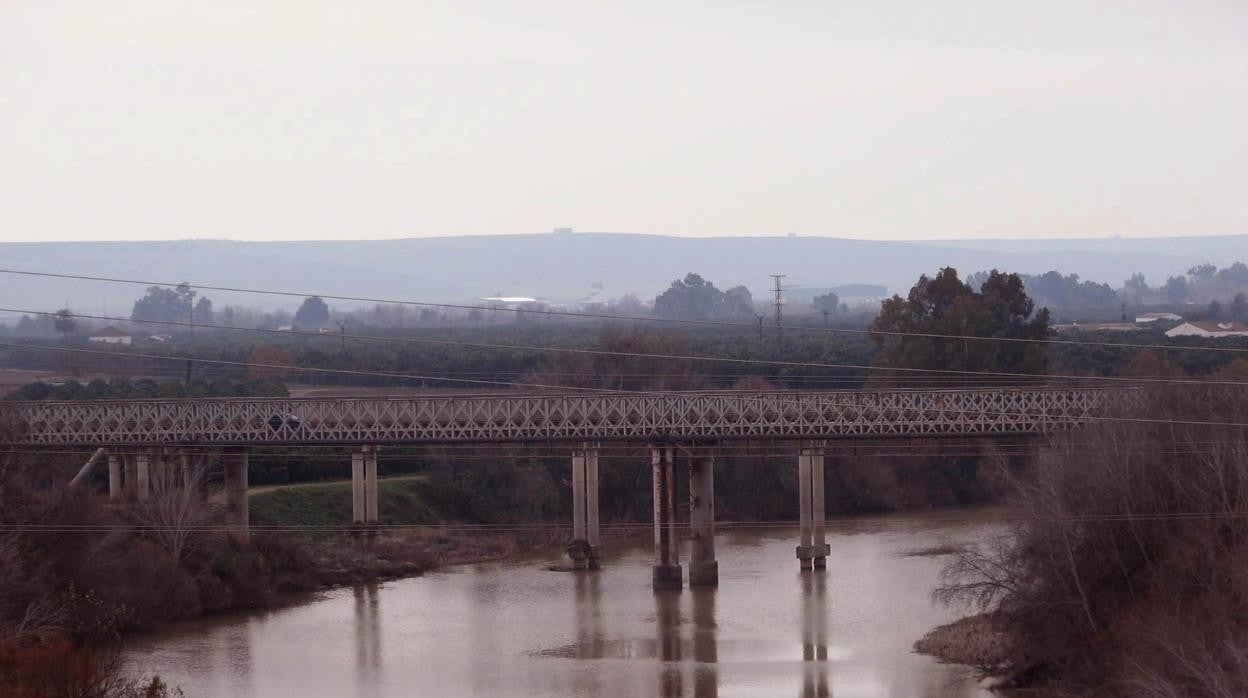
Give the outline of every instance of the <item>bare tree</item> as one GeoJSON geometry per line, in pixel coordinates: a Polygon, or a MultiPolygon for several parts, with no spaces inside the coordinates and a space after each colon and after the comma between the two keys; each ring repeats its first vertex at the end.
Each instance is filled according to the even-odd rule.
{"type": "Polygon", "coordinates": [[[1135,409],[1092,424],[1078,433],[1058,437],[1021,473],[1010,473],[1017,495],[1012,507],[1013,535],[998,545],[966,552],[946,570],[946,584],[937,597],[965,601],[993,612],[1012,633],[1017,650],[1005,672],[1018,676],[1055,675],[1069,691],[1091,690],[1098,695],[1248,695],[1248,617],[1242,611],[1248,604],[1248,497],[1248,410],[1239,391],[1210,388],[1174,388],[1143,393],[1135,409]]]}
{"type": "Polygon", "coordinates": [[[167,551],[179,564],[187,553],[209,542],[209,528],[218,515],[217,508],[205,501],[202,494],[205,471],[202,460],[196,459],[185,470],[173,467],[171,463],[165,462],[154,467],[150,480],[151,491],[148,498],[135,507],[133,516],[138,523],[146,528],[155,542],[167,551]]]}

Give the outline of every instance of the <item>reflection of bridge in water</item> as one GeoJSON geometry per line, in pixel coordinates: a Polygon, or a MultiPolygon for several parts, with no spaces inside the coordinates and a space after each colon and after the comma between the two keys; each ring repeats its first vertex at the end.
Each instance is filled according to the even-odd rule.
{"type": "MultiPolygon", "coordinates": [[[[682,614],[682,594],[676,590],[660,590],[655,593],[655,638],[644,647],[633,646],[624,652],[604,639],[598,574],[579,574],[576,581],[577,621],[577,658],[593,660],[608,658],[651,658],[663,663],[654,695],[666,698],[717,698],[720,684],[719,649],[715,590],[708,587],[694,587],[686,597],[691,605],[687,623],[682,614]]],[[[801,577],[801,687],[800,698],[827,698],[831,696],[829,675],[826,588],[826,571],[818,570],[801,577]]],[[[588,682],[582,688],[592,693],[594,686],[588,682]]]]}
{"type": "Polygon", "coordinates": [[[600,442],[629,441],[649,444],[653,478],[655,551],[654,588],[680,588],[684,580],[677,547],[675,462],[679,455],[688,458],[690,514],[693,542],[688,579],[691,586],[718,584],[718,569],[714,548],[714,467],[717,443],[758,439],[791,444],[799,467],[800,539],[796,552],[804,570],[824,567],[828,550],[824,533],[824,457],[828,443],[848,439],[982,437],[1041,435],[1075,428],[1131,397],[1130,391],[1090,389],[994,388],[988,389],[785,392],[633,393],[534,395],[511,394],[407,398],[142,400],[8,403],[0,414],[14,432],[10,444],[98,448],[89,465],[107,456],[111,498],[148,497],[153,468],[166,470],[177,464],[188,482],[207,449],[223,456],[228,522],[241,537],[247,533],[247,448],[287,445],[336,445],[352,447],[353,522],[366,524],[378,521],[378,450],[388,445],[550,442],[568,444],[572,466],[574,537],[590,544],[590,565],[599,563],[598,452],[600,442]]]}

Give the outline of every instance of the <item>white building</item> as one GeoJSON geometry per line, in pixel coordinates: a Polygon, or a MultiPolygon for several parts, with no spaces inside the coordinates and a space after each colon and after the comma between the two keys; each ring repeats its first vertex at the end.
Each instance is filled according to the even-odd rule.
{"type": "Polygon", "coordinates": [[[1135,318],[1135,323],[1151,323],[1159,321],[1179,321],[1184,320],[1182,316],[1173,313],[1165,312],[1151,312],[1140,315],[1135,318]]]}
{"type": "Polygon", "coordinates": [[[107,326],[88,337],[89,342],[123,345],[131,345],[132,341],[132,337],[124,332],[112,326],[107,326]]]}
{"type": "Polygon", "coordinates": [[[1248,337],[1248,325],[1234,322],[1187,321],[1167,331],[1166,335],[1170,337],[1190,336],[1218,338],[1225,337],[1248,337]]]}

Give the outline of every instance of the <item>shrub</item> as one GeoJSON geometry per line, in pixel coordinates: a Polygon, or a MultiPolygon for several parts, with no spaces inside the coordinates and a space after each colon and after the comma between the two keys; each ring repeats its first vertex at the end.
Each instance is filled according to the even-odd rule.
{"type": "Polygon", "coordinates": [[[983,549],[963,555],[946,570],[947,583],[937,595],[996,609],[1016,638],[1016,652],[1005,668],[1016,676],[1052,676],[1066,688],[1109,694],[1167,696],[1248,694],[1248,473],[1248,420],[1238,394],[1210,389],[1165,389],[1143,396],[1140,409],[1098,422],[1081,431],[1058,438],[1038,458],[1032,471],[1016,479],[1013,535],[983,549]]]}

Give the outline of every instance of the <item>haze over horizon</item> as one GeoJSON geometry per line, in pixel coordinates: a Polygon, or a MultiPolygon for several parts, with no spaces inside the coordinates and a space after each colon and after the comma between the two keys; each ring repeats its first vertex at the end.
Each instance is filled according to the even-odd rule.
{"type": "Polygon", "coordinates": [[[579,3],[426,3],[229,0],[216,2],[19,0],[0,7],[0,241],[215,239],[262,240],[347,240],[545,232],[555,227],[690,236],[797,235],[877,240],[1223,235],[1248,233],[1248,129],[1248,9],[1241,3],[1058,2],[1024,8],[977,0],[937,4],[909,1],[838,7],[799,1],[780,7],[726,7],[689,0],[594,7],[579,3]]]}

